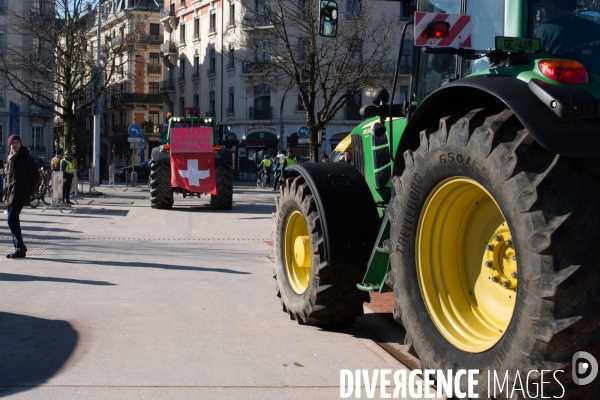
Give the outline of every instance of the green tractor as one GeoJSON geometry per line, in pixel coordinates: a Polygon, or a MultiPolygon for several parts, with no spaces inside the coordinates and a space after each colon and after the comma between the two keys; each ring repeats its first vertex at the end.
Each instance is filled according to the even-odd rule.
{"type": "Polygon", "coordinates": [[[216,209],[232,209],[233,182],[231,150],[224,147],[219,142],[217,121],[210,117],[200,117],[200,108],[184,108],[184,117],[168,117],[166,143],[152,150],[152,162],[150,180],[151,207],[159,209],[170,209],[174,203],[173,194],[180,193],[184,197],[205,194],[211,194],[210,207],[216,209]]]}
{"type": "MultiPolygon", "coordinates": [[[[576,377],[576,352],[600,354],[600,164],[600,37],[595,26],[568,17],[567,25],[584,32],[561,31],[562,46],[554,47],[548,38],[557,10],[574,14],[575,1],[495,0],[418,0],[411,25],[415,28],[409,101],[394,105],[385,89],[372,92],[373,104],[360,110],[366,120],[350,133],[354,165],[331,163],[304,163],[288,167],[289,176],[277,197],[274,218],[274,275],[284,311],[298,323],[322,326],[348,322],[361,315],[370,292],[393,291],[396,301],[393,317],[406,329],[405,343],[420,360],[423,369],[445,370],[479,369],[478,397],[498,396],[490,391],[490,376],[507,377],[510,384],[546,381],[543,394],[588,399],[598,395],[598,384],[582,385],[576,377]]],[[[327,18],[321,18],[321,34],[344,28],[327,18]]],[[[331,7],[332,1],[323,1],[320,6],[331,7]]],[[[464,376],[460,388],[468,386],[464,376]]]]}

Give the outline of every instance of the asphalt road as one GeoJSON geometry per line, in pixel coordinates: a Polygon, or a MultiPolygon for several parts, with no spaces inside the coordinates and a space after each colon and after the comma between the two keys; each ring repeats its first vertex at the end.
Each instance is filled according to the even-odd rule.
{"type": "MultiPolygon", "coordinates": [[[[16,399],[136,399],[140,398],[181,399],[332,399],[340,397],[340,369],[401,369],[405,367],[374,343],[359,324],[331,330],[299,325],[282,313],[268,256],[274,193],[267,189],[236,186],[232,211],[211,211],[207,198],[184,199],[178,196],[173,210],[151,210],[147,187],[122,187],[101,189],[103,196],[77,199],[78,204],[69,209],[24,209],[21,217],[29,256],[23,260],[0,259],[0,395],[16,399]]],[[[6,222],[0,223],[0,249],[7,253],[12,247],[6,222]]]]}

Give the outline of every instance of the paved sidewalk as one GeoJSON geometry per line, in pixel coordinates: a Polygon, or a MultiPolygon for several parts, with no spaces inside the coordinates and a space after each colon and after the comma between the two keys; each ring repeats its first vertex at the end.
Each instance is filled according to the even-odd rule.
{"type": "MultiPolygon", "coordinates": [[[[281,310],[268,258],[274,193],[267,189],[236,184],[232,211],[213,211],[208,206],[208,198],[193,199],[176,197],[174,210],[151,210],[148,187],[98,187],[103,196],[76,199],[79,204],[67,209],[23,209],[22,223],[29,252],[26,260],[0,260],[0,395],[17,399],[58,399],[73,398],[102,399],[164,398],[173,399],[325,399],[340,398],[340,369],[396,369],[405,367],[376,345],[357,324],[336,330],[324,330],[291,322],[281,310]]],[[[11,246],[6,221],[0,223],[0,249],[10,252],[11,246]]]]}

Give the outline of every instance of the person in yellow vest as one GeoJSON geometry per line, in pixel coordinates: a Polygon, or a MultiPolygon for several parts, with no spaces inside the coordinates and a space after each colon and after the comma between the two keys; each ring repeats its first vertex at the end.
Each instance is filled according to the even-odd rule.
{"type": "Polygon", "coordinates": [[[297,159],[294,155],[292,151],[291,150],[287,152],[287,156],[286,158],[287,162],[287,166],[289,166],[293,164],[297,163],[297,159]]]}
{"type": "Polygon", "coordinates": [[[263,159],[259,165],[260,171],[259,173],[263,173],[266,174],[268,187],[270,187],[270,168],[272,163],[268,156],[269,155],[264,154],[263,159]]]}
{"type": "Polygon", "coordinates": [[[64,157],[61,161],[61,169],[63,172],[63,202],[64,202],[70,205],[75,204],[70,201],[70,196],[71,188],[73,177],[75,170],[74,166],[71,160],[71,152],[66,150],[64,157]]]}

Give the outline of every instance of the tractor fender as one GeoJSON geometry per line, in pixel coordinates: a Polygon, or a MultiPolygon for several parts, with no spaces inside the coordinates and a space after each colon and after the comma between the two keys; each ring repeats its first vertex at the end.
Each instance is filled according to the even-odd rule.
{"type": "Polygon", "coordinates": [[[440,118],[450,115],[460,115],[477,108],[484,108],[499,112],[509,107],[537,142],[551,152],[565,156],[579,158],[600,158],[600,118],[586,119],[565,119],[558,116],[532,92],[528,83],[513,77],[497,75],[480,75],[457,80],[445,85],[429,95],[415,111],[408,122],[398,147],[395,174],[401,173],[404,166],[402,154],[409,149],[416,149],[419,145],[419,132],[425,129],[437,130],[440,118]]]}
{"type": "Polygon", "coordinates": [[[216,153],[215,154],[215,164],[231,164],[232,162],[232,150],[227,148],[223,148],[220,152],[216,153]]]}
{"type": "Polygon", "coordinates": [[[166,152],[162,152],[160,151],[160,147],[155,147],[154,149],[153,147],[151,154],[151,158],[153,162],[161,162],[170,163],[170,153],[166,152]]]}
{"type": "Polygon", "coordinates": [[[364,178],[352,165],[341,163],[305,163],[294,164],[286,168],[289,177],[303,176],[315,201],[324,238],[324,244],[325,260],[331,265],[366,265],[377,237],[380,221],[376,205],[364,178]]]}

